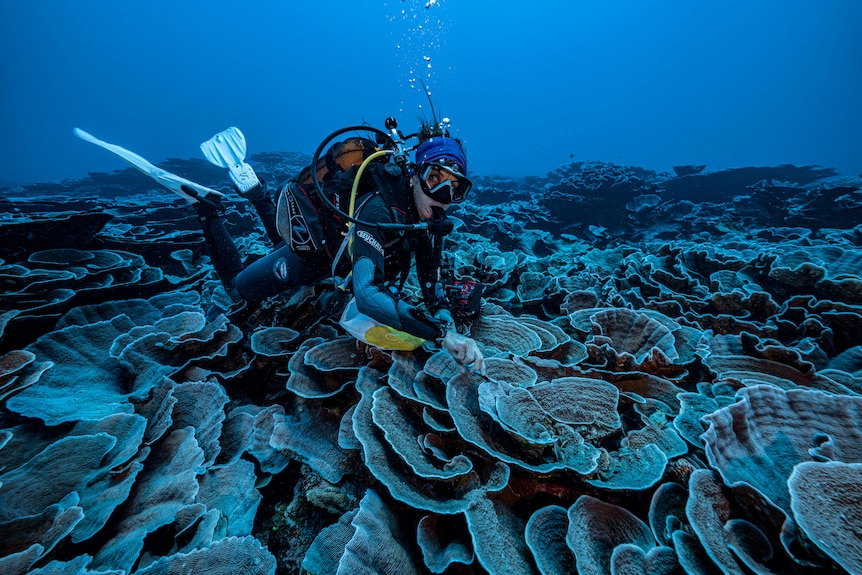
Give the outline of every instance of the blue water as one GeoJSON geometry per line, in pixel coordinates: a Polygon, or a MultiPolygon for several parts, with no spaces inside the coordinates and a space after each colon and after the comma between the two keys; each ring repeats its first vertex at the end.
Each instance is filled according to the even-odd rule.
{"type": "Polygon", "coordinates": [[[90,171],[116,169],[116,161],[72,137],[74,125],[130,147],[153,161],[199,156],[198,144],[226,126],[239,125],[248,138],[250,151],[311,151],[326,134],[341,126],[364,120],[379,126],[391,114],[409,131],[428,107],[416,81],[422,79],[433,93],[433,100],[467,144],[474,174],[541,175],[568,161],[593,159],[666,171],[678,164],[707,164],[710,169],[755,165],[818,164],[852,176],[862,171],[862,81],[858,72],[862,67],[862,4],[854,0],[701,3],[624,1],[484,2],[374,0],[363,2],[183,1],[134,2],[53,0],[49,2],[4,2],[0,8],[0,49],[5,56],[0,73],[1,183],[23,183],[81,176],[90,171]]]}

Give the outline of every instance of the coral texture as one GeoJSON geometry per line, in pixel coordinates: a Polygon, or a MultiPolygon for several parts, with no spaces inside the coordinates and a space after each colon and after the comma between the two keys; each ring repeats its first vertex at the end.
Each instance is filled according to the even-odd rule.
{"type": "MultiPolygon", "coordinates": [[[[348,338],[336,324],[329,286],[311,286],[252,305],[234,301],[217,281],[189,206],[173,204],[128,172],[94,175],[84,183],[4,190],[0,274],[0,568],[3,573],[346,573],[653,573],[862,573],[859,557],[862,376],[862,206],[859,181],[830,181],[828,169],[781,167],[710,173],[693,168],[676,177],[596,161],[569,165],[537,180],[477,179],[475,196],[455,210],[456,230],[446,239],[453,275],[484,284],[481,314],[462,325],[484,348],[488,375],[469,374],[431,344],[408,353],[382,351],[348,338]],[[112,197],[110,214],[80,193],[79,187],[112,197]],[[69,231],[66,246],[52,244],[51,225],[69,231]]],[[[267,243],[247,202],[225,202],[225,219],[246,257],[263,254],[267,243]]],[[[267,180],[293,175],[308,159],[270,154],[252,161],[267,180]]],[[[173,168],[208,186],[220,175],[178,160],[173,168]]],[[[420,288],[412,280],[404,286],[405,297],[418,298],[420,288]]]]}

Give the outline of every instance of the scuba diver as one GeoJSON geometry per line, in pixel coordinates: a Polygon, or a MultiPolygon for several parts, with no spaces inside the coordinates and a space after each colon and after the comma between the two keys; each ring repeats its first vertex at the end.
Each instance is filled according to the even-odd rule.
{"type": "Polygon", "coordinates": [[[223,222],[221,203],[223,194],[157,168],[138,155],[76,129],[77,136],[110,150],[190,202],[197,213],[214,268],[228,292],[247,301],[258,301],[285,291],[343,276],[342,287],[351,287],[353,296],[339,323],[354,336],[380,348],[410,350],[432,340],[451,355],[463,370],[485,374],[484,356],[475,340],[457,331],[442,274],[442,238],[454,228],[445,212],[454,204],[464,201],[473,185],[467,176],[467,159],[461,143],[437,123],[421,127],[413,161],[393,118],[386,121],[387,132],[365,126],[345,128],[330,135],[315,152],[311,165],[279,190],[277,207],[263,182],[245,161],[245,140],[238,128],[229,128],[200,145],[208,160],[229,170],[234,189],[253,204],[275,249],[247,266],[223,222]],[[410,304],[400,296],[413,260],[426,309],[410,304]],[[357,136],[334,144],[321,156],[324,147],[342,132],[368,130],[378,133],[377,141],[357,136]]]}

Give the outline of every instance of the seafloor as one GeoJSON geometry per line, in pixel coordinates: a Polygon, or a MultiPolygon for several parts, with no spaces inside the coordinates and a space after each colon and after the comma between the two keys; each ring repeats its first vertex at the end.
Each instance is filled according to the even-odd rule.
{"type": "MultiPolygon", "coordinates": [[[[480,280],[485,286],[481,316],[469,327],[487,355],[488,378],[461,374],[452,361],[432,349],[386,353],[346,337],[329,313],[327,286],[310,287],[250,306],[233,302],[214,276],[192,209],[132,169],[73,181],[0,189],[0,574],[384,573],[777,574],[862,573],[862,178],[840,178],[830,169],[789,166],[711,171],[681,166],[674,175],[585,161],[562,167],[542,178],[478,178],[475,197],[453,212],[458,224],[448,243],[455,275],[480,280]]],[[[247,204],[234,194],[226,216],[248,259],[267,252],[262,227],[247,204]]],[[[297,153],[253,156],[254,168],[270,182],[284,181],[309,160],[297,153]]],[[[226,173],[201,161],[171,160],[161,166],[202,184],[221,187],[226,173]]]]}

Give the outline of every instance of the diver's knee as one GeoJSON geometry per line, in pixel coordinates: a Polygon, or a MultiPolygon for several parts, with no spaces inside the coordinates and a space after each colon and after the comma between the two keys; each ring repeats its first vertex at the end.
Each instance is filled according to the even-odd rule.
{"type": "Polygon", "coordinates": [[[272,264],[272,276],[280,282],[286,284],[290,282],[291,278],[291,271],[288,259],[284,256],[279,256],[272,264]]]}
{"type": "Polygon", "coordinates": [[[231,288],[245,300],[255,302],[276,295],[291,287],[295,271],[291,269],[290,261],[285,255],[279,255],[275,257],[266,257],[255,262],[237,275],[231,288]]]}

